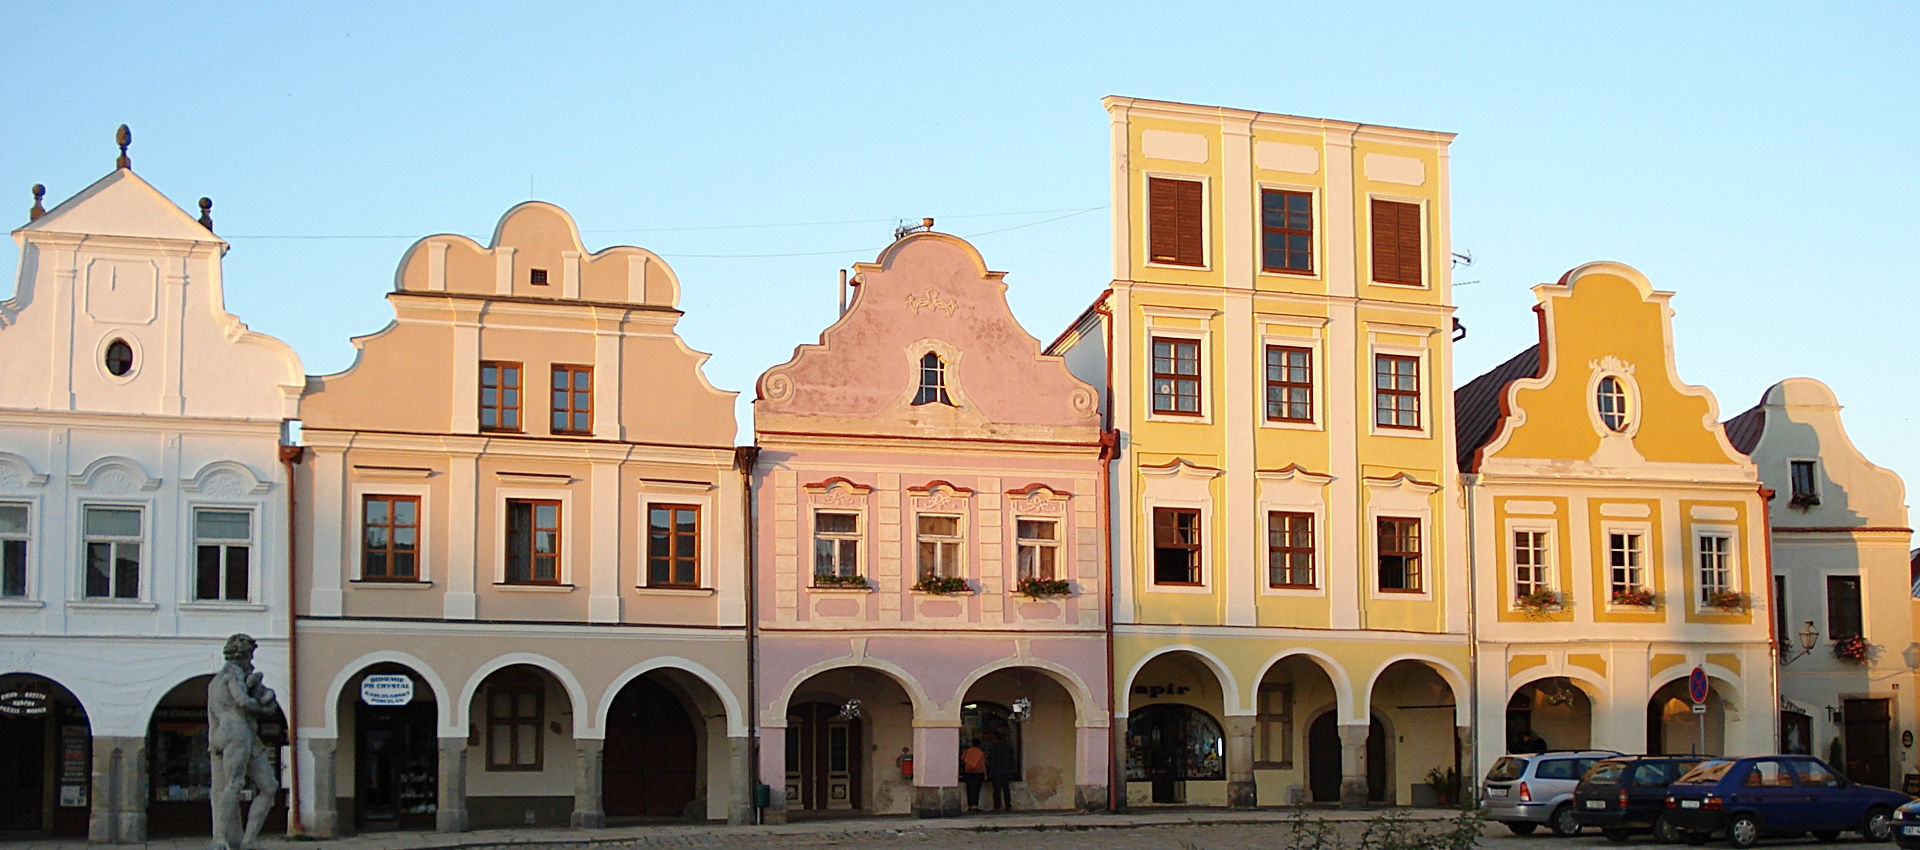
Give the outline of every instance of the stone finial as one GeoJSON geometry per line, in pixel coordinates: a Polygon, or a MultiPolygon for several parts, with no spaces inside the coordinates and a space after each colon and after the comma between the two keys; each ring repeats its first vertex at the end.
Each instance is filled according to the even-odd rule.
{"type": "Polygon", "coordinates": [[[198,202],[200,212],[200,216],[198,220],[209,232],[213,232],[213,221],[211,215],[211,210],[213,203],[211,199],[207,197],[201,197],[198,202]]]}
{"type": "Polygon", "coordinates": [[[42,203],[46,190],[44,185],[35,183],[30,189],[34,198],[34,202],[30,212],[30,221],[36,220],[47,213],[42,203]]]}
{"type": "Polygon", "coordinates": [[[122,124],[117,129],[115,138],[120,150],[116,163],[116,167],[125,169],[130,168],[130,159],[127,152],[132,140],[132,134],[128,125],[122,124]]]}
{"type": "Polygon", "coordinates": [[[932,231],[934,224],[934,218],[930,217],[924,217],[922,220],[923,229],[927,231],[932,231]]]}

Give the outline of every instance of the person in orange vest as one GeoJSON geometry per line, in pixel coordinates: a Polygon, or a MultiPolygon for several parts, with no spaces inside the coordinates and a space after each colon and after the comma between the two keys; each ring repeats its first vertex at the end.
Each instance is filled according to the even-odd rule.
{"type": "Polygon", "coordinates": [[[968,812],[980,812],[979,799],[981,787],[985,779],[987,756],[978,739],[970,739],[960,756],[961,780],[966,788],[968,812]]]}

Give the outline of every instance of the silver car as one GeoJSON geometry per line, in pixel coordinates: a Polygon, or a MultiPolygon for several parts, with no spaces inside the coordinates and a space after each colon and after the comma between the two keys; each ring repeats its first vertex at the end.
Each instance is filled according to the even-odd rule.
{"type": "Polygon", "coordinates": [[[1489,819],[1503,823],[1515,834],[1525,835],[1533,832],[1544,823],[1558,836],[1577,835],[1583,827],[1572,818],[1572,794],[1583,775],[1598,761],[1621,754],[1607,749],[1511,754],[1501,757],[1488,772],[1482,787],[1482,808],[1489,819]]]}

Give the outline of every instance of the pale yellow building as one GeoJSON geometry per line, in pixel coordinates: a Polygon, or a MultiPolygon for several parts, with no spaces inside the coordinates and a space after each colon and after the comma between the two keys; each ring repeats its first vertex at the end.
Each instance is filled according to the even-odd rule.
{"type": "Polygon", "coordinates": [[[1429,799],[1428,771],[1453,769],[1467,716],[1468,650],[1461,514],[1454,499],[1447,134],[1112,96],[1104,102],[1111,119],[1113,284],[1050,349],[1101,391],[1108,424],[1121,435],[1109,492],[1113,559],[1116,786],[1127,803],[1249,805],[1319,800],[1414,802],[1429,799]]]}
{"type": "Polygon", "coordinates": [[[1482,771],[1530,730],[1550,748],[1743,755],[1774,751],[1775,676],[1769,629],[1767,511],[1754,465],[1725,438],[1710,391],[1681,382],[1675,365],[1669,298],[1632,267],[1593,262],[1572,270],[1556,284],[1536,286],[1541,342],[1458,390],[1459,452],[1471,534],[1477,681],[1477,768],[1482,771]],[[1695,667],[1705,671],[1710,690],[1697,714],[1687,684],[1695,667]]]}

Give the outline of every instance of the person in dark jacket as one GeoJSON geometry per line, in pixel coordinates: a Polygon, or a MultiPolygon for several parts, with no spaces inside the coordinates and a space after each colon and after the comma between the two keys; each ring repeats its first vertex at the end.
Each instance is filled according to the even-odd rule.
{"type": "Polygon", "coordinates": [[[999,732],[989,732],[986,748],[986,776],[992,787],[992,803],[994,811],[1012,811],[1010,785],[1015,775],[1015,753],[1011,746],[999,732]]]}

